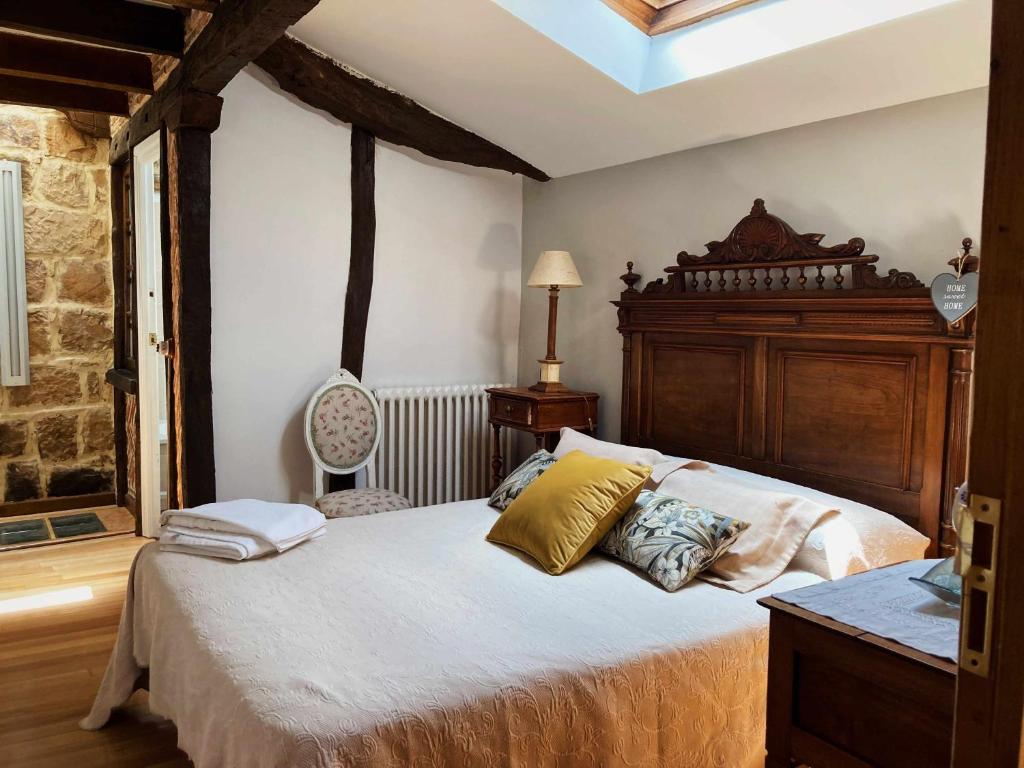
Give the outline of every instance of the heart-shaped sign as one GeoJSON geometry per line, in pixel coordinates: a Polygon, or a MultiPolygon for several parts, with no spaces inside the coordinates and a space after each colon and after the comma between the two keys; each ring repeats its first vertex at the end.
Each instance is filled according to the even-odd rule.
{"type": "Polygon", "coordinates": [[[976,272],[965,274],[958,278],[955,274],[943,273],[936,277],[931,284],[931,298],[937,310],[948,322],[953,323],[963,318],[977,305],[979,276],[976,272]]]}

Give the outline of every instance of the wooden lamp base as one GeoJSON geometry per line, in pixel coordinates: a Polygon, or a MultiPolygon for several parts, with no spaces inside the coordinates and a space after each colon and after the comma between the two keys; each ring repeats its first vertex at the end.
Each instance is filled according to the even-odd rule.
{"type": "Polygon", "coordinates": [[[560,382],[560,367],[564,361],[555,359],[544,358],[538,361],[541,367],[540,372],[540,380],[535,384],[529,387],[530,391],[545,392],[556,392],[565,391],[566,387],[560,382]]]}

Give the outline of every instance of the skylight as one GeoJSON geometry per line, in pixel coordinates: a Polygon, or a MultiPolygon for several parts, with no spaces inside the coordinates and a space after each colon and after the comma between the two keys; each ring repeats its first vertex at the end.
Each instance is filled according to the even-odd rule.
{"type": "Polygon", "coordinates": [[[612,8],[640,30],[652,36],[665,33],[706,20],[714,16],[750,4],[759,0],[602,0],[605,4],[612,8]]]}
{"type": "MultiPolygon", "coordinates": [[[[652,37],[600,0],[491,0],[632,91],[641,94],[703,77],[961,0],[758,0],[682,28],[652,37]]],[[[661,0],[643,0],[643,4],[665,6],[658,14],[673,8],[683,8],[690,0],[674,3],[661,0]]]]}

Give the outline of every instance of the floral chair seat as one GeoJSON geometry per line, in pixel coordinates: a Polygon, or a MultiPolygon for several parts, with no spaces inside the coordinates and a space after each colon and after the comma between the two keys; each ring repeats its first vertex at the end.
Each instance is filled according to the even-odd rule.
{"type": "Polygon", "coordinates": [[[412,504],[407,498],[398,493],[389,490],[377,488],[361,488],[333,492],[319,498],[316,503],[317,508],[328,518],[354,517],[388,511],[412,508],[412,504]]]}

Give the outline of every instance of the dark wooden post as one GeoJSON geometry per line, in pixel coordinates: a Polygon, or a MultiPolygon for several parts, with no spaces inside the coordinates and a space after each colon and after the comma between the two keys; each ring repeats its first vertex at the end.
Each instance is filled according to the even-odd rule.
{"type": "MultiPolygon", "coordinates": [[[[162,281],[162,319],[165,338],[173,338],[175,308],[173,300],[174,283],[171,247],[172,240],[169,207],[165,203],[167,198],[161,190],[160,218],[161,261],[162,281]]],[[[169,418],[167,423],[168,489],[167,508],[174,509],[183,507],[179,493],[177,452],[177,430],[174,418],[169,418]]],[[[170,353],[165,355],[165,376],[168,413],[174,413],[175,391],[175,364],[172,345],[170,353]]],[[[168,131],[161,129],[160,175],[161,189],[166,185],[169,177],[168,168],[168,131]]]]}
{"type": "Polygon", "coordinates": [[[366,333],[373,281],[376,218],[375,213],[375,139],[372,133],[353,125],[351,140],[351,251],[344,314],[341,365],[361,380],[364,358],[366,333]]]}
{"type": "MultiPolygon", "coordinates": [[[[166,145],[166,195],[170,240],[172,322],[173,348],[173,408],[179,504],[193,506],[214,501],[216,497],[212,403],[211,346],[210,221],[210,169],[211,133],[219,121],[219,108],[213,121],[209,120],[210,108],[199,111],[202,121],[190,121],[190,114],[180,113],[169,118],[166,145]]],[[[220,98],[207,96],[204,100],[208,108],[214,98],[219,106],[220,98]]]]}
{"type": "MultiPolygon", "coordinates": [[[[358,378],[362,378],[368,317],[372,293],[374,261],[376,218],[375,211],[375,138],[372,133],[353,125],[351,140],[351,240],[349,271],[344,309],[341,366],[358,378]]],[[[329,476],[328,489],[332,491],[354,488],[355,474],[329,476]]]]}
{"type": "MultiPolygon", "coordinates": [[[[130,168],[126,162],[110,167],[111,234],[112,270],[115,285],[114,319],[113,369],[123,368],[125,364],[125,306],[127,299],[125,288],[125,245],[127,241],[125,232],[128,226],[126,204],[125,175],[130,173],[130,168]]],[[[113,388],[113,409],[115,464],[116,471],[115,484],[115,504],[122,506],[126,505],[127,489],[127,453],[126,394],[122,389],[113,388]]]]}

